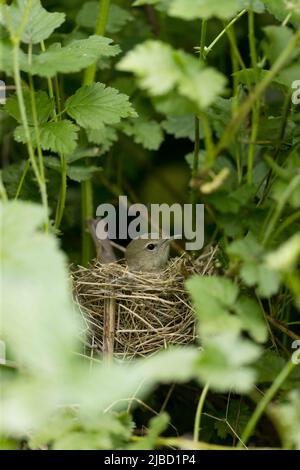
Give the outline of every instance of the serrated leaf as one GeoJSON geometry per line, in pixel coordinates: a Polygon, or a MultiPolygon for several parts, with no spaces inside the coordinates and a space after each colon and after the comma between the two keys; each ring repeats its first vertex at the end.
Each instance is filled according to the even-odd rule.
{"type": "Polygon", "coordinates": [[[137,116],[130,102],[128,96],[120,93],[116,89],[108,87],[100,83],[96,83],[89,86],[85,86],[77,90],[75,94],[66,101],[66,111],[82,127],[90,129],[101,129],[104,124],[115,124],[120,122],[121,118],[132,117],[137,116]]]}
{"type": "Polygon", "coordinates": [[[159,124],[155,121],[146,121],[139,119],[133,122],[125,122],[122,127],[123,132],[129,136],[133,136],[134,143],[141,144],[145,149],[152,150],[157,150],[160,146],[163,140],[163,133],[159,124]]]}
{"type": "Polygon", "coordinates": [[[96,172],[102,171],[102,168],[94,166],[74,166],[74,165],[68,167],[67,172],[68,177],[72,180],[80,183],[84,181],[88,181],[89,180],[93,177],[96,172]]]}
{"type": "MultiPolygon", "coordinates": [[[[69,154],[73,152],[77,144],[77,135],[78,127],[68,120],[62,120],[57,122],[49,122],[40,126],[39,129],[39,134],[41,147],[45,150],[50,150],[57,153],[69,154]]],[[[26,138],[23,126],[20,126],[16,128],[14,135],[18,142],[26,143],[26,138]]],[[[34,146],[38,145],[37,144],[35,128],[30,127],[31,138],[34,146]]]]}
{"type": "MultiPolygon", "coordinates": [[[[54,106],[53,101],[49,97],[47,93],[43,91],[38,91],[34,93],[34,95],[36,104],[37,118],[38,123],[41,124],[46,123],[52,111],[54,106]]],[[[12,97],[8,98],[4,108],[6,111],[20,123],[22,122],[19,107],[17,95],[13,95],[12,97]]],[[[31,125],[34,125],[34,121],[32,108],[30,92],[26,89],[23,93],[24,102],[27,116],[28,123],[31,125]]]]}
{"type": "Polygon", "coordinates": [[[245,296],[241,296],[238,300],[235,305],[235,311],[242,320],[243,327],[250,335],[256,342],[262,343],[266,341],[268,337],[268,331],[266,322],[264,318],[260,307],[256,301],[245,296]]]}
{"type": "Polygon", "coordinates": [[[65,20],[65,14],[56,12],[52,13],[49,12],[42,7],[40,0],[32,0],[28,9],[28,0],[15,0],[10,6],[4,5],[0,7],[0,23],[13,30],[14,33],[17,33],[22,25],[23,29],[21,37],[22,42],[29,44],[34,44],[42,42],[50,36],[54,30],[58,28],[65,20]],[[27,14],[25,23],[23,23],[23,19],[25,16],[25,10],[27,14]]]}
{"type": "Polygon", "coordinates": [[[88,141],[95,144],[99,145],[101,149],[98,149],[98,155],[102,155],[109,151],[113,144],[118,140],[118,136],[117,132],[114,128],[110,126],[106,126],[103,124],[98,130],[87,129],[87,133],[88,141]]]}
{"type": "MultiPolygon", "coordinates": [[[[10,42],[0,39],[0,71],[5,73],[8,76],[13,76],[13,48],[10,42]]],[[[18,55],[18,60],[21,71],[27,72],[29,71],[29,67],[27,55],[19,48],[18,55]]]]}
{"type": "Polygon", "coordinates": [[[99,36],[91,36],[86,39],[76,40],[64,47],[59,43],[52,44],[47,51],[37,55],[33,55],[30,70],[33,75],[38,75],[44,77],[50,77],[54,76],[58,73],[72,73],[77,72],[96,62],[102,57],[111,57],[117,55],[120,51],[119,46],[111,45],[112,41],[111,39],[99,36]]]}
{"type": "Polygon", "coordinates": [[[140,86],[148,91],[152,96],[160,96],[169,93],[175,89],[183,96],[196,104],[199,109],[204,109],[211,104],[224,90],[226,80],[224,76],[217,71],[211,68],[206,68],[203,63],[192,56],[180,50],[179,51],[172,49],[169,45],[159,41],[148,40],[131,51],[120,61],[117,67],[119,70],[132,72],[136,74],[139,80],[140,86]]]}
{"type": "MultiPolygon", "coordinates": [[[[195,117],[190,114],[179,116],[167,116],[166,120],[162,122],[162,126],[166,131],[168,133],[172,135],[177,139],[182,138],[188,138],[192,141],[196,140],[195,139],[195,117]]],[[[199,135],[202,135],[201,131],[199,135]]]]}
{"type": "Polygon", "coordinates": [[[181,74],[174,60],[173,54],[173,50],[170,45],[157,41],[150,40],[137,46],[132,50],[118,63],[117,68],[122,71],[129,71],[134,73],[138,76],[141,87],[147,89],[152,95],[162,95],[172,90],[180,78],[181,74]]]}
{"type": "MultiPolygon", "coordinates": [[[[129,12],[117,5],[111,4],[110,6],[107,24],[106,31],[107,29],[108,34],[114,34],[118,32],[129,22],[133,20],[132,16],[129,12]]],[[[99,10],[99,2],[93,1],[89,1],[84,3],[76,17],[76,21],[78,25],[87,28],[94,30],[96,26],[99,10]]]]}

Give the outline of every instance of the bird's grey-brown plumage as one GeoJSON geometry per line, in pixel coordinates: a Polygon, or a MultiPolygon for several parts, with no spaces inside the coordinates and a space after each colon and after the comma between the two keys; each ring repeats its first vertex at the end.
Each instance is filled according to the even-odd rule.
{"type": "MultiPolygon", "coordinates": [[[[150,272],[158,272],[165,268],[168,261],[171,238],[153,238],[148,235],[132,240],[128,245],[125,251],[125,257],[129,270],[133,271],[150,272]]],[[[88,224],[89,230],[96,246],[97,254],[97,259],[102,263],[116,262],[116,257],[109,239],[101,240],[97,238],[96,230],[97,224],[101,219],[89,219],[88,224]]]]}

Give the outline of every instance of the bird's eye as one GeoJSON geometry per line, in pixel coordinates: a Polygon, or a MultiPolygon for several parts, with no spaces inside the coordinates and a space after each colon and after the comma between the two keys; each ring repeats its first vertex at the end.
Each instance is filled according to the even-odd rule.
{"type": "Polygon", "coordinates": [[[155,249],[155,245],[152,243],[151,243],[147,245],[147,249],[151,251],[153,251],[155,249]]]}

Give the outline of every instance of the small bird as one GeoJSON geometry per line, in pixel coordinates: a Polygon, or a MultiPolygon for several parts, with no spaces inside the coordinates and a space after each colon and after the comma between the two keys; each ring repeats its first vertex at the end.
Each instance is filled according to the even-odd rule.
{"type": "MultiPolygon", "coordinates": [[[[146,234],[141,237],[134,239],[130,242],[125,250],[122,248],[125,252],[125,258],[130,271],[158,272],[165,268],[168,260],[170,248],[170,243],[173,239],[173,237],[165,238],[161,238],[156,234],[146,234]]],[[[104,264],[107,263],[116,262],[116,257],[109,238],[102,240],[98,239],[96,232],[97,223],[102,219],[88,219],[88,227],[95,244],[97,252],[97,260],[104,264]]]]}
{"type": "Polygon", "coordinates": [[[129,270],[135,271],[152,272],[158,272],[165,268],[169,255],[171,238],[147,238],[143,237],[132,240],[127,247],[125,252],[125,256],[129,270]]]}

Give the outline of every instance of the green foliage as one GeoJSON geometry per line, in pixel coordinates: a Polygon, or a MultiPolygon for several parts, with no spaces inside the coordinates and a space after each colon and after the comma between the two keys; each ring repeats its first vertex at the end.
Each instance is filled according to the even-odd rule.
{"type": "Polygon", "coordinates": [[[23,28],[21,36],[22,43],[33,44],[39,43],[47,39],[52,34],[54,30],[60,27],[65,20],[65,14],[56,12],[52,13],[47,12],[41,5],[40,0],[31,0],[28,9],[28,2],[25,0],[16,0],[9,6],[3,4],[0,8],[0,24],[6,25],[6,28],[12,30],[14,34],[18,34],[19,28],[23,28]]]}
{"type": "MultiPolygon", "coordinates": [[[[75,150],[77,143],[77,133],[78,127],[69,121],[67,120],[62,120],[58,122],[50,122],[43,124],[39,127],[39,137],[40,144],[43,150],[51,150],[52,152],[70,154],[75,150]]],[[[23,126],[18,126],[14,133],[15,140],[18,142],[26,143],[27,141],[23,126]]],[[[35,128],[30,127],[31,141],[34,146],[37,146],[37,138],[35,128]]]]}
{"type": "Polygon", "coordinates": [[[136,114],[128,100],[128,96],[121,94],[115,89],[108,87],[101,83],[95,83],[95,84],[78,89],[76,93],[67,100],[66,105],[66,111],[82,127],[90,129],[101,129],[104,124],[115,124],[120,122],[121,118],[131,117],[135,117],[136,114]]]}
{"type": "Polygon", "coordinates": [[[212,68],[206,68],[202,63],[192,56],[182,51],[177,51],[173,49],[167,44],[157,41],[149,41],[138,46],[127,54],[118,65],[118,69],[122,71],[129,71],[135,73],[139,79],[139,83],[142,88],[147,90],[151,95],[158,96],[166,94],[176,89],[179,94],[195,103],[199,109],[204,109],[214,102],[217,96],[223,92],[226,81],[224,76],[212,68]]]}
{"type": "MultiPolygon", "coordinates": [[[[113,4],[110,7],[107,25],[107,34],[113,34],[117,33],[131,21],[133,20],[132,15],[126,10],[117,5],[113,4]]],[[[99,11],[99,6],[101,3],[94,1],[88,1],[83,4],[76,17],[76,21],[79,26],[90,29],[94,30],[96,26],[97,19],[99,11]]]]}
{"type": "MultiPolygon", "coordinates": [[[[294,360],[299,339],[300,283],[300,168],[299,57],[300,8],[298,0],[116,0],[110,3],[108,18],[100,16],[102,1],[65,1],[55,13],[51,0],[16,0],[0,5],[0,73],[6,86],[7,102],[0,110],[1,170],[0,177],[2,297],[1,341],[6,343],[6,361],[1,361],[1,398],[0,449],[64,449],[143,449],[230,446],[243,445],[300,449],[299,412],[300,369],[294,360]],[[69,266],[90,262],[86,220],[101,201],[114,204],[120,194],[126,194],[132,202],[203,203],[205,207],[205,245],[218,247],[204,274],[186,279],[186,290],[196,313],[196,344],[184,345],[185,337],[178,335],[181,345],[139,360],[103,363],[101,355],[86,348],[86,327],[72,300],[69,266]],[[189,441],[193,428],[196,435],[195,409],[207,390],[202,410],[199,443],[189,441]]],[[[177,275],[186,278],[185,268],[177,275]]]]}

